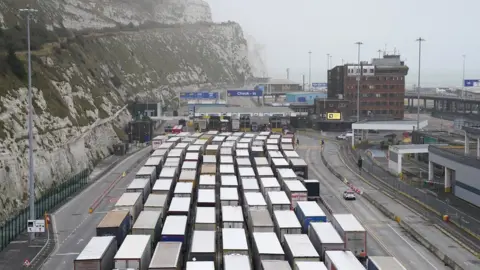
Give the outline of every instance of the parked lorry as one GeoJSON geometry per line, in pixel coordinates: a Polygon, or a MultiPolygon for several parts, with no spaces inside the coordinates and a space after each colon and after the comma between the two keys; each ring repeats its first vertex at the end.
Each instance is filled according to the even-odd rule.
{"type": "Polygon", "coordinates": [[[343,240],[330,222],[312,222],[308,229],[308,235],[313,245],[314,245],[322,260],[324,259],[324,252],[328,250],[345,250],[345,244],[343,240]]]}
{"type": "Polygon", "coordinates": [[[182,242],[158,242],[152,257],[148,270],[172,270],[180,269],[183,261],[182,250],[182,242]]]}
{"type": "Polygon", "coordinates": [[[302,229],[303,233],[308,233],[308,228],[311,222],[327,222],[327,218],[324,212],[316,202],[312,201],[298,201],[295,210],[297,216],[302,225],[302,229]]]}
{"type": "Polygon", "coordinates": [[[114,258],[114,263],[115,269],[119,269],[123,270],[130,269],[147,270],[150,263],[152,253],[151,252],[151,237],[148,235],[128,235],[123,243],[117,252],[114,258]]]}
{"type": "Polygon", "coordinates": [[[114,236],[96,236],[91,239],[82,251],[77,257],[74,261],[74,270],[108,269],[112,269],[114,267],[113,263],[113,259],[117,251],[117,242],[114,236]]]}
{"type": "Polygon", "coordinates": [[[112,210],[107,213],[100,223],[96,226],[96,236],[115,236],[118,248],[123,242],[125,238],[131,229],[131,227],[133,224],[130,217],[129,211],[118,211],[112,210]]]}
{"type": "Polygon", "coordinates": [[[369,256],[367,262],[367,270],[406,270],[406,269],[395,257],[387,256],[369,256]]]}
{"type": "Polygon", "coordinates": [[[328,270],[365,270],[365,268],[359,260],[355,256],[351,251],[343,251],[331,250],[325,252],[325,256],[324,263],[327,267],[328,270]]]}
{"type": "Polygon", "coordinates": [[[333,214],[332,224],[340,235],[346,241],[345,245],[346,249],[350,251],[359,258],[367,258],[367,235],[366,231],[359,221],[351,214],[333,214]]]}

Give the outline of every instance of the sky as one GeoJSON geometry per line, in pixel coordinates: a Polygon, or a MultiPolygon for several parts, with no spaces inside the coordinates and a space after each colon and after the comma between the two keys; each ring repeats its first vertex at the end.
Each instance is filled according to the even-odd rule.
{"type": "Polygon", "coordinates": [[[307,84],[309,71],[309,51],[311,51],[311,82],[326,82],[327,54],[332,55],[331,66],[340,65],[341,61],[357,63],[358,46],[354,43],[361,40],[361,61],[369,61],[378,55],[378,50],[385,50],[390,53],[397,51],[410,69],[406,79],[407,87],[417,84],[419,65],[419,43],[415,41],[419,36],[423,38],[421,54],[421,86],[429,87],[444,86],[461,86],[463,75],[463,55],[465,55],[465,79],[480,79],[480,35],[476,34],[480,21],[478,14],[480,7],[480,0],[404,0],[400,1],[386,0],[338,0],[334,1],[316,0],[205,0],[210,4],[214,22],[231,21],[239,22],[245,34],[252,35],[258,44],[265,45],[268,76],[275,78],[286,78],[286,69],[290,68],[290,79],[301,83],[303,73],[307,84]]]}

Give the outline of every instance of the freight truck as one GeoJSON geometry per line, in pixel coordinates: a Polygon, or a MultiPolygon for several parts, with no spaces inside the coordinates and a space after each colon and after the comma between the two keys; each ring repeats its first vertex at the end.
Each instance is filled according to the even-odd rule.
{"type": "Polygon", "coordinates": [[[117,242],[114,236],[99,236],[91,238],[91,239],[88,243],[83,250],[74,261],[74,270],[86,270],[97,269],[101,270],[106,269],[112,269],[114,265],[113,264],[113,259],[117,250],[117,242]]]}
{"type": "Polygon", "coordinates": [[[298,218],[302,225],[302,229],[303,233],[307,233],[309,226],[311,222],[326,222],[327,218],[325,214],[317,203],[313,201],[297,201],[297,207],[295,208],[295,212],[298,218]]]}
{"type": "Polygon", "coordinates": [[[350,250],[356,257],[364,259],[367,257],[367,234],[365,229],[355,217],[351,214],[333,214],[332,224],[343,239],[345,243],[346,250],[350,250]]]}
{"type": "Polygon", "coordinates": [[[96,226],[96,236],[115,236],[118,248],[123,242],[125,238],[129,232],[133,224],[131,221],[130,215],[128,211],[116,211],[114,210],[107,213],[100,223],[96,226]]]}
{"type": "Polygon", "coordinates": [[[367,270],[406,270],[406,269],[395,257],[387,256],[371,256],[368,258],[367,265],[367,270]]]}
{"type": "Polygon", "coordinates": [[[328,270],[365,270],[365,268],[355,256],[351,251],[326,251],[325,254],[324,264],[326,265],[328,270]]]}
{"type": "Polygon", "coordinates": [[[314,245],[322,260],[324,259],[324,252],[328,250],[345,250],[345,244],[343,240],[337,232],[331,223],[327,222],[312,222],[308,229],[308,235],[313,245],[314,245]]]}
{"type": "Polygon", "coordinates": [[[150,263],[151,255],[151,237],[148,235],[128,235],[120,248],[116,254],[114,260],[115,269],[122,270],[132,269],[143,270],[147,270],[150,263]]]}

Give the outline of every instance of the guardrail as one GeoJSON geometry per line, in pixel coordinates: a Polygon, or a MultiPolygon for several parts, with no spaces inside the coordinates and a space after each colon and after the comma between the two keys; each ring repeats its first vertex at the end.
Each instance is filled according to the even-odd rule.
{"type": "MultiPolygon", "coordinates": [[[[450,267],[456,270],[463,270],[463,267],[441,251],[429,241],[423,235],[418,232],[407,223],[403,221],[400,217],[386,208],[386,207],[375,200],[365,192],[362,192],[362,197],[368,201],[387,217],[395,221],[408,233],[441,260],[445,265],[450,267]]],[[[349,184],[348,180],[339,173],[332,167],[328,163],[324,156],[323,149],[321,152],[321,157],[322,161],[327,168],[340,180],[349,184]]]]}

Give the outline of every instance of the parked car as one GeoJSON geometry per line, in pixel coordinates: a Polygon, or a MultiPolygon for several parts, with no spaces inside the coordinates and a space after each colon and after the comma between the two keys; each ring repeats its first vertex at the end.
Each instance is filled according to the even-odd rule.
{"type": "Polygon", "coordinates": [[[353,137],[353,133],[352,131],[348,131],[348,132],[343,133],[337,136],[336,137],[337,140],[342,140],[351,139],[352,135],[353,137]]]}

